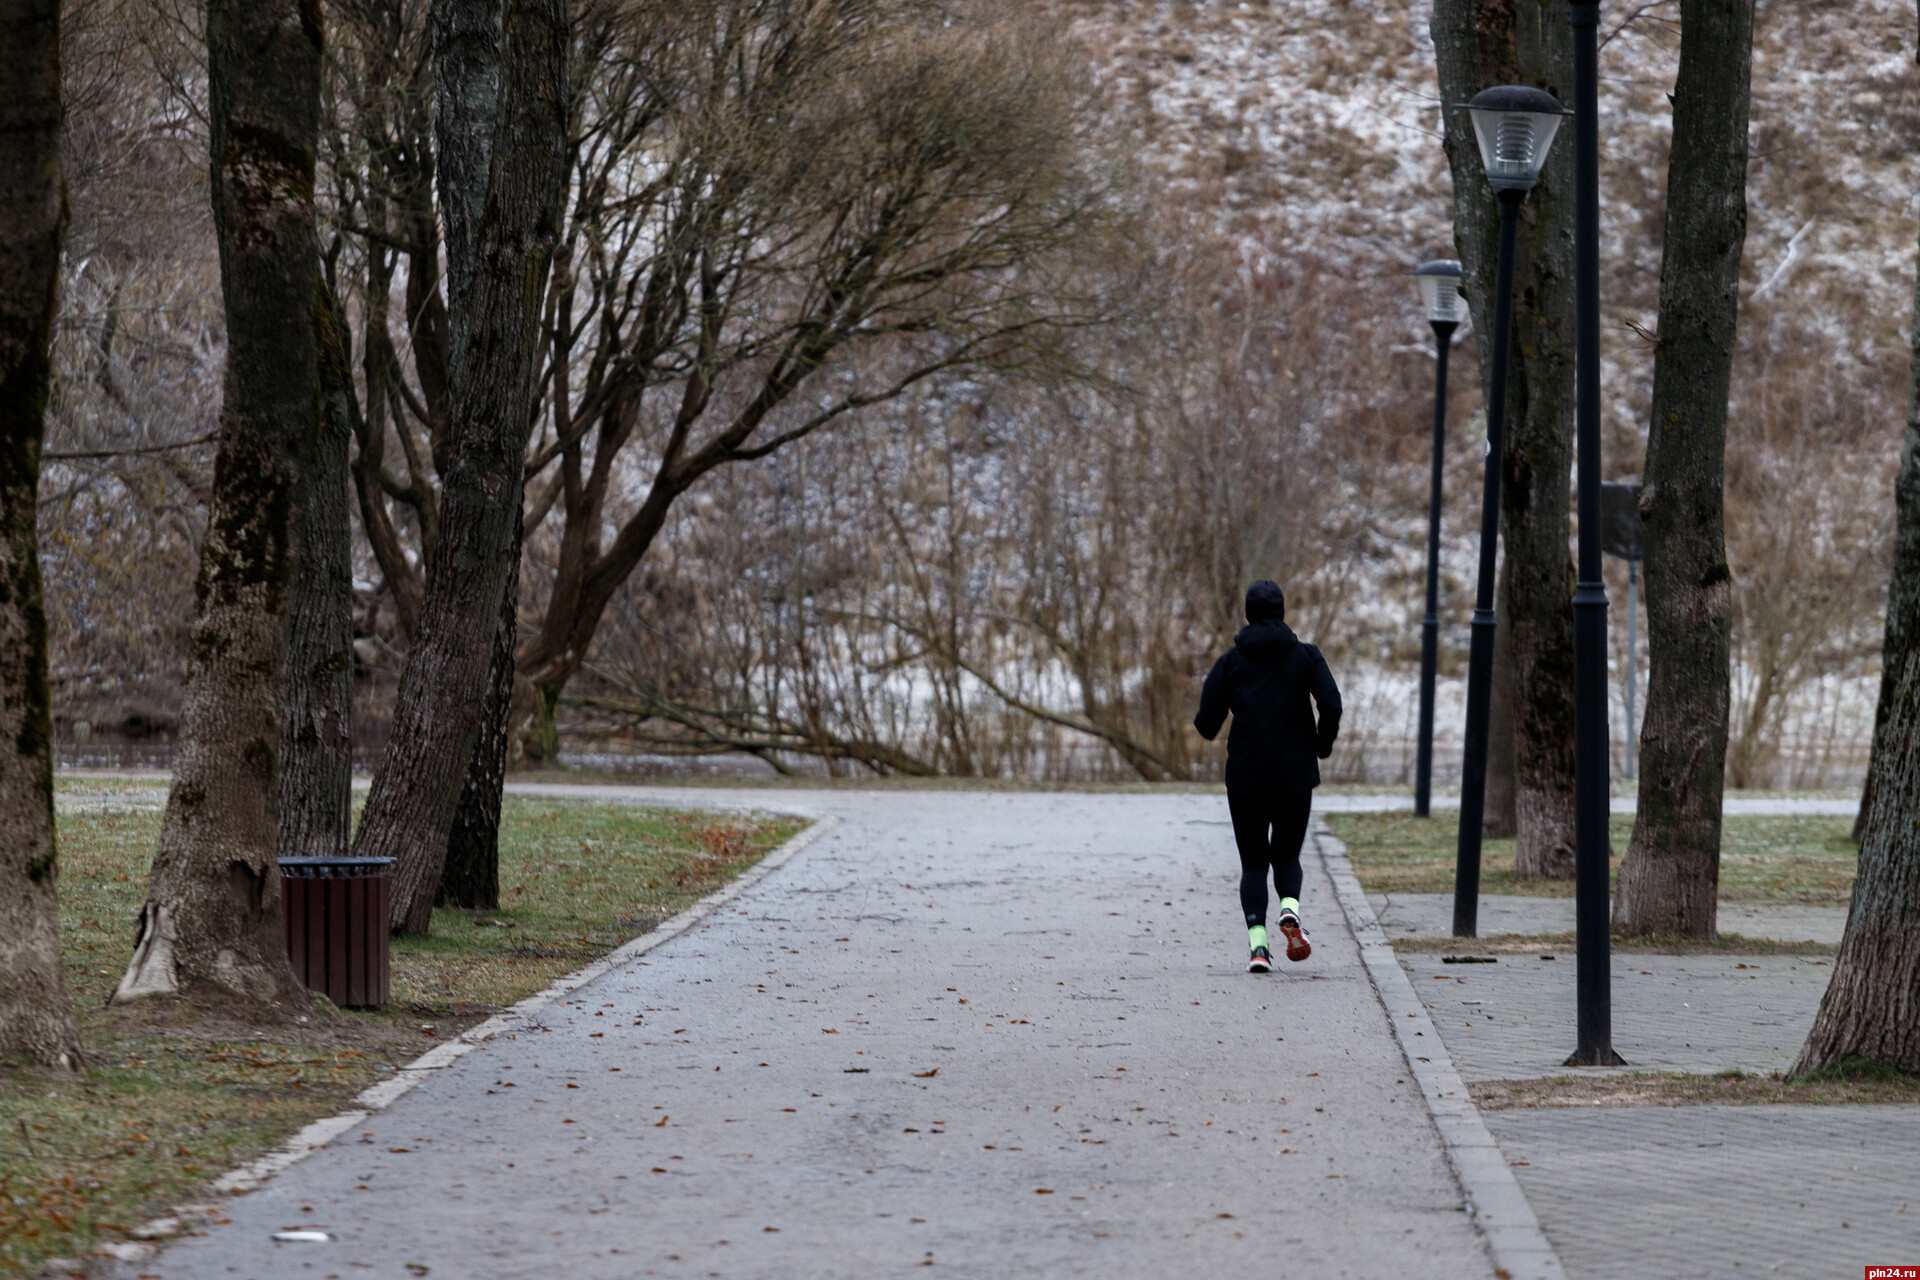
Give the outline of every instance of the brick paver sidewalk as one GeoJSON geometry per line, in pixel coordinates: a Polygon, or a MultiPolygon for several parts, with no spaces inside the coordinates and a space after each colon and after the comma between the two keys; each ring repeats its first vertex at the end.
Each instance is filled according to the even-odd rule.
{"type": "MultiPolygon", "coordinates": [[[[1483,1114],[1570,1276],[1578,1280],[1761,1276],[1855,1277],[1868,1265],[1920,1264],[1920,1178],[1913,1163],[1920,1148],[1920,1107],[1911,1106],[1596,1106],[1494,1111],[1483,1114]]],[[[1633,1070],[1781,1072],[1790,1066],[1810,1028],[1832,967],[1821,956],[1615,955],[1613,965],[1614,1044],[1633,1070]]],[[[1469,1080],[1522,1079],[1577,1074],[1560,1065],[1574,1042],[1574,956],[1502,955],[1496,964],[1444,964],[1439,955],[1403,954],[1400,958],[1462,1076],[1469,1080]]],[[[1491,897],[1482,904],[1519,905],[1516,918],[1558,902],[1491,897]]]]}

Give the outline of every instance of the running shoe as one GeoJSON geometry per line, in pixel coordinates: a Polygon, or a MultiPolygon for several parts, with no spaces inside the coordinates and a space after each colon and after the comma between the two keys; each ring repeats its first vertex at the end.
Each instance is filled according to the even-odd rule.
{"type": "Polygon", "coordinates": [[[1312,950],[1310,942],[1298,916],[1290,910],[1283,910],[1277,919],[1277,926],[1287,940],[1286,956],[1290,961],[1301,962],[1309,958],[1312,950]]]}
{"type": "Polygon", "coordinates": [[[1265,973],[1270,971],[1272,966],[1272,958],[1269,950],[1265,945],[1253,948],[1247,971],[1255,973],[1265,973]]]}

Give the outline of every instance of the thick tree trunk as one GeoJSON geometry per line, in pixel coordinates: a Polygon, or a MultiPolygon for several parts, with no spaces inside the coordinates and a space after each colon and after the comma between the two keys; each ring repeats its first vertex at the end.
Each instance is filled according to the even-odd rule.
{"type": "MultiPolygon", "coordinates": [[[[447,229],[450,380],[458,386],[466,341],[467,315],[475,267],[475,239],[483,213],[499,94],[502,5],[496,0],[483,5],[442,5],[434,11],[436,90],[440,136],[438,176],[447,229]]],[[[510,570],[500,604],[501,625],[494,637],[480,731],[457,806],[436,903],[483,909],[498,907],[498,832],[508,747],[508,710],[513,682],[521,524],[516,522],[510,570]]]]}
{"type": "Polygon", "coordinates": [[[349,847],[352,767],[352,578],[349,505],[349,463],[351,371],[344,323],[323,280],[316,284],[316,336],[322,407],[313,434],[299,441],[292,515],[287,650],[281,730],[279,855],[283,857],[340,857],[349,847]]]}
{"type": "MultiPolygon", "coordinates": [[[[403,673],[391,734],[354,847],[359,855],[396,857],[390,921],[395,930],[426,934],[458,805],[489,701],[485,694],[503,595],[515,562],[526,442],[531,426],[541,301],[564,193],[568,97],[569,14],[566,0],[513,0],[505,16],[499,121],[455,386],[435,553],[429,567],[419,635],[403,673]]],[[[442,4],[485,10],[485,0],[441,0],[442,4]]]]}
{"type": "Polygon", "coordinates": [[[1621,929],[1712,938],[1716,930],[1723,774],[1728,732],[1731,589],[1722,512],[1727,409],[1737,327],[1738,278],[1746,224],[1745,193],[1753,0],[1683,0],[1681,54],[1675,93],[1651,422],[1641,501],[1650,673],[1639,755],[1638,816],[1619,880],[1613,921],[1621,929]]]}
{"type": "MultiPolygon", "coordinates": [[[[1920,828],[1910,816],[1920,810],[1920,644],[1910,643],[1900,665],[1887,720],[1887,750],[1878,767],[1874,802],[1866,827],[1846,930],[1814,1027],[1791,1073],[1797,1074],[1852,1059],[1866,1059],[1920,1074],[1920,828]]],[[[1910,434],[1908,462],[1914,457],[1910,434]]]]}
{"type": "Polygon", "coordinates": [[[51,372],[50,348],[66,210],[62,156],[60,29],[58,0],[0,0],[0,201],[0,832],[0,1002],[0,1055],[27,1053],[44,1066],[72,1071],[82,1066],[80,1044],[60,963],[47,638],[37,547],[37,479],[51,372]]]}
{"type": "Polygon", "coordinates": [[[286,953],[278,871],[279,719],[291,572],[291,516],[299,479],[294,459],[317,438],[320,412],[315,326],[317,248],[312,206],[321,54],[317,8],[294,0],[212,0],[208,7],[212,204],[221,262],[228,351],[209,523],[202,548],[180,746],[135,951],[115,1000],[173,992],[222,1000],[306,1004],[286,953]]]}
{"type": "Polygon", "coordinates": [[[516,549],[502,596],[499,622],[494,636],[480,734],[466,776],[449,839],[446,861],[436,897],[437,905],[489,910],[499,907],[498,836],[509,744],[509,711],[514,689],[519,553],[522,529],[517,522],[514,543],[516,549]]]}
{"type": "MultiPolygon", "coordinates": [[[[1505,551],[1498,641],[1511,671],[1514,833],[1518,836],[1517,871],[1526,876],[1570,877],[1573,871],[1572,632],[1568,483],[1573,461],[1574,408],[1572,147],[1555,147],[1522,215],[1516,263],[1502,486],[1501,535],[1505,551]]],[[[1535,85],[1565,99],[1571,91],[1571,32],[1561,7],[1499,0],[1436,0],[1432,24],[1444,103],[1463,103],[1483,88],[1505,83],[1535,85]]],[[[1446,110],[1446,144],[1454,187],[1455,238],[1477,333],[1491,334],[1498,217],[1465,111],[1446,110]]],[[[1479,342],[1483,384],[1489,372],[1491,350],[1479,342]]]]}
{"type": "MultiPolygon", "coordinates": [[[[1901,466],[1896,487],[1896,531],[1883,662],[1883,679],[1870,774],[1872,782],[1848,924],[1816,1022],[1792,1072],[1796,1074],[1860,1057],[1920,1073],[1920,826],[1913,818],[1920,810],[1920,326],[1913,334],[1909,406],[1901,466]]],[[[1920,279],[1916,279],[1915,317],[1920,322],[1920,279]]]]}

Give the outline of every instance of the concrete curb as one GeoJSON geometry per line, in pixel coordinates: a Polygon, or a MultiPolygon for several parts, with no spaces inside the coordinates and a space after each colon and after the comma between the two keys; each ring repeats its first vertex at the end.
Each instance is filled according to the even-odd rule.
{"type": "MultiPolygon", "coordinates": [[[[731,882],[586,967],[559,978],[543,990],[401,1067],[394,1078],[371,1086],[354,1098],[351,1108],[309,1124],[280,1147],[215,1179],[210,1186],[217,1192],[242,1195],[324,1147],[369,1116],[388,1107],[431,1077],[432,1072],[450,1065],[494,1039],[536,1024],[536,1015],[567,994],[650,951],[677,936],[778,869],[822,835],[840,824],[838,817],[818,818],[731,882]]],[[[137,1228],[132,1235],[147,1238],[176,1234],[182,1229],[177,1216],[195,1206],[137,1228]]]]}
{"type": "Polygon", "coordinates": [[[1499,1276],[1520,1280],[1567,1280],[1563,1267],[1501,1151],[1485,1125],[1425,1009],[1390,946],[1353,871],[1344,846],[1316,816],[1312,835],[1370,976],[1468,1200],[1474,1219],[1485,1233],[1499,1276]]]}

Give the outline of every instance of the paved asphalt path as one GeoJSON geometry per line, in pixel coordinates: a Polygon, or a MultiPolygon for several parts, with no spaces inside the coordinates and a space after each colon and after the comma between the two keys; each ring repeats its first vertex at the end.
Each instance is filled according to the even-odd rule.
{"type": "Polygon", "coordinates": [[[1311,853],[1305,902],[1316,946],[1312,960],[1266,977],[1247,974],[1225,800],[1198,796],[656,791],[620,788],[617,798],[838,814],[843,823],[698,927],[580,990],[533,1031],[475,1052],[262,1188],[228,1203],[229,1222],[116,1273],[179,1280],[303,1277],[859,1277],[935,1273],[975,1276],[1491,1277],[1493,1268],[1327,883],[1311,853]],[[274,1244],[270,1233],[298,1226],[331,1232],[328,1244],[274,1244]]]}

